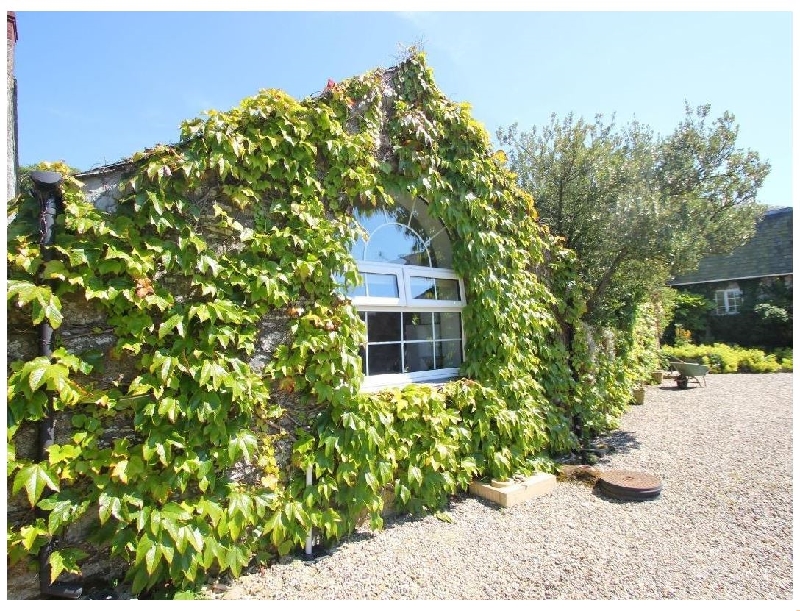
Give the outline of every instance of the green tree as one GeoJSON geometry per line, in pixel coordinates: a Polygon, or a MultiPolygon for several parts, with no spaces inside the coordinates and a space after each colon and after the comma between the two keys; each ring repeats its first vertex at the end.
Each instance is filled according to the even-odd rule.
{"type": "Polygon", "coordinates": [[[686,105],[684,119],[668,137],[658,136],[647,126],[635,121],[620,127],[598,115],[592,123],[569,113],[563,120],[552,114],[549,124],[522,133],[515,124],[496,133],[501,144],[509,147],[509,163],[521,187],[532,194],[541,220],[578,255],[581,276],[588,286],[586,319],[592,323],[626,327],[637,304],[651,295],[672,275],[694,269],[703,255],[728,253],[751,236],[764,208],[756,204],[756,194],[771,168],[756,153],[735,147],[738,131],[733,114],[727,113],[710,121],[708,104],[693,109],[686,105]]]}
{"type": "Polygon", "coordinates": [[[664,337],[666,343],[673,343],[675,336],[675,327],[679,326],[690,332],[695,339],[702,340],[708,330],[708,317],[716,308],[715,302],[702,295],[686,291],[677,291],[675,299],[675,308],[673,320],[674,325],[664,337]]]}

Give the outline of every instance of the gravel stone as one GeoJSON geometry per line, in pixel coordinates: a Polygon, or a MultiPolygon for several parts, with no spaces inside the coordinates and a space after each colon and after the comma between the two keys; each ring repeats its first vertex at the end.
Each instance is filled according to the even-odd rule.
{"type": "Polygon", "coordinates": [[[430,516],[419,518],[403,516],[387,520],[382,531],[359,530],[315,559],[289,558],[230,582],[227,589],[208,588],[209,598],[322,600],[329,599],[562,599],[577,600],[620,599],[695,599],[791,600],[793,595],[792,464],[792,374],[729,374],[707,376],[708,386],[678,390],[672,379],[646,389],[644,405],[631,406],[616,431],[601,440],[614,448],[596,463],[596,470],[623,469],[652,473],[662,479],[662,493],[655,499],[644,502],[613,500],[581,480],[560,481],[553,492],[506,509],[466,493],[455,496],[447,508],[452,524],[430,516]]]}

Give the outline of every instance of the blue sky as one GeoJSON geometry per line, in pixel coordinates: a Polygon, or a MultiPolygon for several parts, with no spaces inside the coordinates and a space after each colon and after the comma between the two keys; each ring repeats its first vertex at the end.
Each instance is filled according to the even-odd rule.
{"type": "Polygon", "coordinates": [[[622,12],[618,11],[520,12],[317,11],[211,12],[52,12],[44,10],[17,11],[16,77],[18,81],[20,162],[24,165],[43,160],[62,160],[82,170],[119,160],[150,146],[178,141],[180,122],[210,109],[226,110],[263,88],[279,88],[299,99],[320,92],[329,78],[336,81],[397,62],[405,46],[422,46],[440,89],[452,100],[471,103],[473,114],[493,137],[497,128],[517,122],[524,131],[570,112],[590,119],[599,113],[623,123],[635,118],[662,134],[672,131],[684,114],[684,104],[711,104],[713,117],[730,110],[740,126],[738,145],[757,151],[773,168],[759,195],[760,202],[775,205],[792,205],[792,8],[773,4],[762,5],[772,12],[622,12]]]}

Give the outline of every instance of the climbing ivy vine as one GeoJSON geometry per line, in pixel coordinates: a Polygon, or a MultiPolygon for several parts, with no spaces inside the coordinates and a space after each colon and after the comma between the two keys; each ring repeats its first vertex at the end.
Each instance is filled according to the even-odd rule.
{"type": "MultiPolygon", "coordinates": [[[[391,70],[378,70],[327,88],[321,95],[299,102],[277,90],[263,90],[233,109],[183,123],[180,143],[146,151],[131,158],[114,213],[100,211],[84,198],[80,183],[60,164],[43,164],[67,175],[57,230],[57,259],[44,264],[39,251],[36,203],[29,193],[18,197],[8,242],[8,304],[33,326],[46,320],[58,330],[69,307],[92,309],[103,321],[94,333],[112,332],[114,343],[106,352],[72,352],[63,345],[50,357],[11,363],[8,379],[9,491],[49,514],[8,529],[10,562],[33,558],[44,543],[81,524],[129,567],[127,577],[135,593],[158,587],[191,588],[220,571],[237,575],[253,561],[264,561],[302,546],[311,528],[323,540],[336,540],[365,518],[378,529],[388,498],[399,511],[435,511],[477,476],[501,477],[550,468],[552,456],[580,445],[572,426],[576,413],[601,431],[608,413],[620,413],[629,389],[597,358],[579,324],[584,305],[572,253],[538,224],[532,200],[520,189],[465,104],[454,104],[440,93],[421,53],[391,70]],[[358,351],[364,328],[344,290],[358,280],[349,250],[356,233],[352,208],[391,204],[398,192],[422,198],[450,232],[455,270],[465,279],[468,304],[462,315],[467,343],[462,379],[437,387],[413,386],[363,395],[358,351]],[[21,434],[43,418],[49,402],[67,428],[42,462],[17,450],[21,434]],[[263,359],[266,318],[285,320],[285,339],[263,359]],[[278,455],[287,439],[292,451],[282,464],[278,455]],[[120,421],[131,423],[126,435],[115,434],[120,421]],[[310,465],[314,483],[304,478],[310,465]]],[[[53,553],[51,578],[79,570],[86,551],[74,545],[53,553]]]]}

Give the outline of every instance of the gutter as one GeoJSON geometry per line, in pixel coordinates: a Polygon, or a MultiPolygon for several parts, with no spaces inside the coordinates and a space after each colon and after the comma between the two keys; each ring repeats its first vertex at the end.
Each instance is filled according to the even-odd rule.
{"type": "MultiPolygon", "coordinates": [[[[53,248],[55,229],[55,220],[61,200],[60,186],[62,181],[61,173],[48,171],[35,171],[30,174],[34,185],[34,192],[40,204],[40,237],[41,257],[44,263],[53,259],[53,248]]],[[[38,551],[40,592],[44,596],[57,598],[76,599],[82,595],[82,587],[74,583],[51,582],[50,577],[51,570],[50,557],[57,541],[52,538],[38,551]]],[[[44,418],[39,422],[38,433],[38,461],[47,460],[49,447],[55,442],[55,416],[53,407],[54,393],[48,391],[48,395],[44,418]]],[[[54,330],[46,318],[39,326],[40,347],[39,356],[51,357],[54,345],[54,330]]],[[[49,512],[36,508],[36,515],[47,520],[49,512]]],[[[46,491],[44,497],[50,492],[46,491]]],[[[55,288],[51,282],[51,288],[55,288]]]]}
{"type": "Polygon", "coordinates": [[[725,278],[702,280],[675,282],[667,282],[667,285],[671,287],[676,286],[686,286],[698,284],[703,284],[725,282],[734,282],[740,280],[745,280],[772,277],[781,277],[794,275],[791,269],[785,272],[761,274],[762,275],[755,275],[732,278],[725,278]]]}

